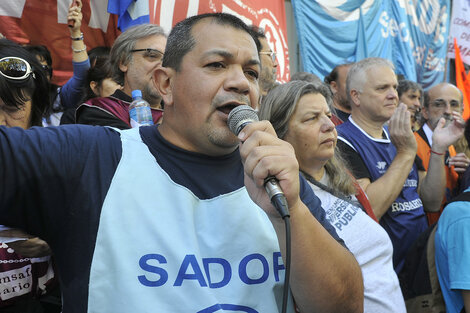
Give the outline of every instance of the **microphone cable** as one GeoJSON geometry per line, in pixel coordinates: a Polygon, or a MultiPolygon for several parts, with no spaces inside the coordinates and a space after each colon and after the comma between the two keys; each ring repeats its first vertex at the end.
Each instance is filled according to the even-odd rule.
{"type": "Polygon", "coordinates": [[[287,311],[287,307],[290,281],[291,249],[291,232],[290,217],[289,215],[284,217],[283,218],[285,225],[285,231],[286,251],[285,274],[285,279],[284,283],[283,296],[282,313],[286,313],[287,311]]]}
{"type": "MultiPolygon", "coordinates": [[[[285,260],[286,258],[285,267],[285,276],[283,292],[282,309],[282,313],[286,313],[287,311],[288,296],[290,287],[291,248],[291,230],[289,210],[287,201],[275,177],[270,176],[265,179],[264,186],[271,201],[271,202],[278,212],[284,221],[285,225],[285,253],[286,251],[285,260]]],[[[236,135],[248,124],[259,120],[256,111],[248,105],[242,105],[236,107],[229,113],[227,123],[230,130],[236,135]]]]}
{"type": "Polygon", "coordinates": [[[285,278],[283,292],[282,313],[286,313],[287,311],[288,296],[290,287],[291,250],[291,232],[290,217],[288,205],[287,201],[285,197],[277,183],[277,180],[273,177],[269,177],[265,179],[265,187],[268,191],[268,193],[271,197],[271,201],[273,205],[276,209],[283,220],[285,225],[285,278]],[[270,186],[271,182],[275,186],[273,187],[270,186]],[[276,192],[276,188],[280,190],[276,192]]]}

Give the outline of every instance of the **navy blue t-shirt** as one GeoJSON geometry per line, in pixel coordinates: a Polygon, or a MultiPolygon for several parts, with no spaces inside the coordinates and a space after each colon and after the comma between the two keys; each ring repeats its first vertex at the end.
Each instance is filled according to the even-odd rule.
{"type": "MultiPolygon", "coordinates": [[[[80,125],[67,125],[59,127],[41,128],[34,127],[26,131],[19,128],[0,127],[0,175],[2,183],[0,187],[0,224],[20,228],[47,241],[53,250],[58,265],[63,295],[64,312],[86,312],[87,306],[89,277],[102,206],[122,154],[120,134],[111,128],[80,125]]],[[[176,183],[185,186],[201,199],[209,199],[244,186],[243,169],[238,150],[228,155],[220,157],[212,157],[183,150],[167,142],[160,134],[157,127],[142,127],[140,131],[141,137],[158,163],[176,183]]],[[[312,213],[337,241],[344,244],[326,218],[320,202],[303,178],[301,178],[301,199],[309,208],[312,213]]]]}

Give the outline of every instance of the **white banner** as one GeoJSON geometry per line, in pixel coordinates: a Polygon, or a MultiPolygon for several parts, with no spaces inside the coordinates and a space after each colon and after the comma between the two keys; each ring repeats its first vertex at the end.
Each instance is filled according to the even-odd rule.
{"type": "Polygon", "coordinates": [[[455,58],[454,51],[454,38],[456,38],[460,49],[460,52],[463,62],[470,65],[470,0],[454,0],[453,3],[449,38],[448,53],[448,58],[455,58]]]}

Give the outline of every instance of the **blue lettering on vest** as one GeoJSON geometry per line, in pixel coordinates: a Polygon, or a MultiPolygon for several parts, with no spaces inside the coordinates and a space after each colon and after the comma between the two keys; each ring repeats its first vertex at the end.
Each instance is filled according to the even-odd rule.
{"type": "Polygon", "coordinates": [[[139,282],[145,286],[150,287],[156,287],[164,285],[168,279],[168,273],[163,269],[159,267],[153,266],[147,263],[150,260],[155,260],[162,264],[166,264],[167,262],[164,256],[157,254],[147,254],[142,256],[139,261],[139,265],[144,271],[154,273],[159,275],[161,279],[154,281],[148,280],[145,275],[138,276],[139,282]]]}
{"type": "MultiPolygon", "coordinates": [[[[198,262],[195,255],[191,254],[184,257],[179,268],[178,273],[174,282],[174,286],[181,286],[184,280],[198,280],[200,287],[220,288],[229,284],[232,279],[233,273],[232,266],[227,259],[219,258],[202,258],[202,264],[198,262]],[[221,267],[222,271],[219,270],[215,267],[221,267]],[[201,269],[203,265],[205,274],[201,269]],[[211,268],[213,274],[211,279],[211,268]],[[217,276],[213,275],[218,272],[217,276]],[[218,281],[211,281],[214,279],[218,281]]],[[[250,285],[263,283],[267,281],[270,271],[268,262],[265,256],[257,253],[248,255],[242,258],[238,266],[238,272],[240,280],[244,283],[250,285]],[[250,272],[260,277],[248,277],[248,266],[251,261],[250,272]],[[261,265],[261,269],[256,267],[261,265]]],[[[169,279],[169,273],[163,268],[157,265],[169,263],[163,255],[157,254],[145,254],[139,260],[139,264],[140,268],[149,273],[145,275],[136,276],[141,284],[148,287],[157,287],[165,285],[169,279]]],[[[279,252],[273,252],[272,258],[273,262],[273,271],[275,281],[280,281],[280,271],[285,270],[285,267],[283,263],[281,253],[279,252]]]]}
{"type": "Polygon", "coordinates": [[[254,309],[250,308],[246,306],[237,305],[229,304],[215,304],[215,305],[199,311],[196,313],[213,313],[219,311],[228,311],[246,313],[257,313],[259,312],[254,309]]]}
{"type": "Polygon", "coordinates": [[[274,252],[273,255],[273,266],[275,281],[278,282],[279,280],[279,271],[281,270],[285,270],[285,268],[284,264],[280,264],[280,261],[282,261],[282,257],[280,252],[274,252]]]}
{"type": "Polygon", "coordinates": [[[212,288],[220,288],[228,284],[232,276],[231,266],[227,260],[220,258],[204,258],[203,260],[203,264],[207,279],[209,283],[209,287],[212,288]],[[221,281],[216,283],[215,283],[211,281],[210,271],[210,267],[209,269],[210,264],[218,264],[222,266],[223,270],[223,277],[221,281]]]}
{"type": "Polygon", "coordinates": [[[195,255],[186,255],[182,263],[178,273],[175,281],[174,286],[181,286],[184,279],[198,280],[201,287],[207,287],[207,284],[203,276],[203,274],[196,259],[195,255]],[[193,269],[194,273],[186,273],[190,265],[193,269]]]}
{"type": "Polygon", "coordinates": [[[264,256],[260,254],[250,254],[243,258],[240,263],[239,268],[239,275],[241,280],[245,283],[249,285],[252,284],[260,284],[266,281],[268,277],[269,273],[269,270],[268,263],[264,256]],[[263,272],[261,277],[257,279],[253,279],[248,277],[247,271],[247,267],[248,263],[253,260],[259,260],[261,263],[263,267],[263,272]]]}

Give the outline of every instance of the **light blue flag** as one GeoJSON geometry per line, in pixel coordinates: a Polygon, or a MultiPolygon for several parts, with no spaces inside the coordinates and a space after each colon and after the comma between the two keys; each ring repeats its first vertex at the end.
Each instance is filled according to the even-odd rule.
{"type": "Polygon", "coordinates": [[[150,20],[149,15],[149,5],[148,0],[108,0],[108,12],[114,14],[118,15],[118,28],[123,32],[128,28],[134,25],[149,23],[150,20]]]}
{"type": "Polygon", "coordinates": [[[357,33],[357,42],[355,56],[355,60],[356,62],[368,57],[367,39],[364,26],[363,19],[362,8],[360,8],[360,14],[358,22],[357,33]]]}
{"type": "Polygon", "coordinates": [[[450,16],[450,0],[435,0],[431,2],[427,0],[404,1],[388,0],[344,0],[340,1],[322,0],[292,0],[301,56],[304,70],[322,77],[326,75],[337,65],[358,60],[367,57],[380,57],[388,59],[394,63],[397,73],[404,75],[407,79],[419,82],[426,88],[444,80],[445,63],[450,16]]]}

